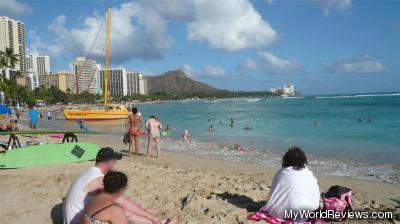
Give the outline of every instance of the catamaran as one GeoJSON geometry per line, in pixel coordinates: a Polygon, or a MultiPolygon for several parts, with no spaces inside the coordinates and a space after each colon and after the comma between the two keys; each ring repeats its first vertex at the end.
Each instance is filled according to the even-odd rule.
{"type": "Polygon", "coordinates": [[[107,15],[106,43],[105,50],[105,66],[104,89],[103,93],[104,97],[104,107],[98,108],[79,108],[79,107],[71,109],[68,108],[63,110],[64,115],[67,120],[75,120],[79,119],[86,120],[98,120],[119,119],[123,119],[129,117],[129,112],[124,105],[120,105],[108,104],[108,87],[109,65],[110,39],[111,13],[111,8],[109,8],[107,15]]]}

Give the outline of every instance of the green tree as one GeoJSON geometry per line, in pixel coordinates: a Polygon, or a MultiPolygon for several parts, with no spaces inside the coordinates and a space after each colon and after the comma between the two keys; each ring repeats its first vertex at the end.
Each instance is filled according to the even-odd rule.
{"type": "Polygon", "coordinates": [[[19,58],[18,54],[14,54],[14,52],[12,48],[6,48],[4,52],[0,52],[0,65],[2,70],[3,78],[5,75],[5,70],[8,68],[14,68],[15,64],[18,63],[19,59],[19,58]]]}

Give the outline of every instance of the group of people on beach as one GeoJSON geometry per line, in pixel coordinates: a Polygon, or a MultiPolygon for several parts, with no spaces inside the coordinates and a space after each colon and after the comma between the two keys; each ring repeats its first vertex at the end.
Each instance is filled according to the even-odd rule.
{"type": "Polygon", "coordinates": [[[174,224],[178,223],[177,215],[164,220],[159,219],[155,214],[155,210],[147,209],[142,207],[125,195],[125,192],[128,186],[128,178],[123,172],[114,171],[117,161],[121,159],[122,155],[111,148],[106,147],[99,150],[96,157],[94,166],[84,171],[74,180],[69,189],[63,204],[63,220],[64,224],[139,224],[174,224]]]}
{"type": "MultiPolygon", "coordinates": [[[[134,143],[135,145],[135,152],[136,158],[139,154],[139,139],[142,134],[141,129],[144,122],[142,117],[135,106],[131,110],[131,113],[128,117],[125,124],[126,130],[129,136],[129,157],[132,158],[132,149],[134,143]]],[[[146,157],[150,157],[151,153],[152,145],[154,143],[156,147],[156,151],[157,153],[156,158],[159,158],[160,154],[160,131],[163,127],[161,123],[155,115],[150,116],[145,125],[145,127],[147,130],[148,139],[147,152],[146,157]]]]}
{"type": "MultiPolygon", "coordinates": [[[[69,189],[63,204],[63,216],[64,224],[146,224],[175,224],[180,222],[178,216],[174,215],[167,219],[161,220],[155,214],[155,210],[144,208],[125,195],[125,192],[128,186],[128,177],[122,172],[114,171],[117,161],[122,158],[122,154],[113,150],[112,148],[107,147],[100,149],[96,157],[94,166],[84,171],[74,180],[69,189]]],[[[282,159],[282,168],[277,171],[272,181],[267,202],[258,212],[247,216],[251,220],[268,220],[274,223],[286,223],[286,212],[303,210],[312,211],[318,211],[320,204],[320,193],[317,180],[313,174],[307,167],[308,160],[304,152],[299,147],[292,147],[285,154],[282,159]]],[[[295,221],[299,223],[307,221],[305,218],[300,218],[295,221]]],[[[154,120],[149,123],[157,124],[154,120]]]]}

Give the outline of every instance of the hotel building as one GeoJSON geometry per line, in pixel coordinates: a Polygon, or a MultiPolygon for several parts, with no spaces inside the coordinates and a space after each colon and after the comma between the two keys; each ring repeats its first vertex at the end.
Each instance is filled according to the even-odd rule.
{"type": "Polygon", "coordinates": [[[45,85],[40,82],[42,76],[50,73],[50,61],[49,56],[43,55],[39,55],[36,53],[32,53],[26,56],[26,67],[27,73],[28,85],[32,90],[40,86],[41,85],[45,85]]]}
{"type": "Polygon", "coordinates": [[[42,75],[40,79],[40,83],[47,88],[49,88],[52,86],[56,87],[61,90],[65,92],[69,91],[73,88],[74,82],[74,77],[72,74],[64,72],[60,72],[53,74],[51,73],[42,75]]]}
{"type": "MultiPolygon", "coordinates": [[[[25,66],[25,57],[26,53],[25,48],[25,30],[24,23],[10,18],[9,17],[1,16],[0,19],[0,51],[5,52],[6,48],[9,48],[13,49],[14,54],[18,54],[19,61],[14,65],[13,64],[11,70],[20,71],[23,75],[26,71],[25,66]]],[[[10,78],[9,75],[9,71],[6,71],[6,78],[10,78]]]]}
{"type": "Polygon", "coordinates": [[[73,88],[72,90],[71,88],[72,93],[81,93],[87,91],[91,93],[98,93],[98,75],[100,68],[100,64],[98,64],[93,60],[87,59],[84,57],[77,57],[76,60],[71,63],[71,67],[73,76],[74,76],[74,80],[77,80],[73,88]]]}
{"type": "Polygon", "coordinates": [[[296,94],[294,89],[294,85],[290,84],[288,84],[281,87],[273,88],[270,89],[271,93],[275,94],[276,95],[284,95],[291,96],[296,94]]]}
{"type": "MultiPolygon", "coordinates": [[[[113,69],[109,69],[108,88],[109,96],[114,97],[129,96],[137,94],[147,94],[147,83],[143,76],[143,74],[135,72],[127,72],[125,68],[117,68],[113,69]]],[[[99,84],[98,88],[103,92],[104,85],[104,81],[105,69],[101,69],[99,73],[99,84]]]]}
{"type": "Polygon", "coordinates": [[[128,88],[127,94],[130,95],[139,94],[146,95],[147,93],[147,81],[141,73],[137,72],[128,72],[127,75],[127,90],[128,88]]]}
{"type": "MultiPolygon", "coordinates": [[[[109,69],[108,80],[108,88],[109,96],[112,97],[117,97],[126,96],[127,94],[127,84],[126,86],[127,80],[127,76],[126,69],[124,68],[117,68],[115,69],[109,69]]],[[[99,88],[103,94],[104,85],[105,69],[100,69],[99,76],[99,88]]]]}

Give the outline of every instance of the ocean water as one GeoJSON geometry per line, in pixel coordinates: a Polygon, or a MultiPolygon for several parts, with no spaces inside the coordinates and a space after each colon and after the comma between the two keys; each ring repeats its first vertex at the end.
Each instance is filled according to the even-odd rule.
{"type": "MultiPolygon", "coordinates": [[[[263,164],[269,166],[280,166],[281,157],[288,148],[294,145],[301,147],[308,155],[310,168],[320,173],[380,180],[400,184],[400,93],[390,94],[350,95],[346,96],[320,96],[293,98],[263,98],[229,99],[210,101],[203,100],[197,101],[183,101],[163,103],[137,104],[138,108],[144,118],[155,115],[160,119],[165,128],[168,123],[173,129],[170,135],[162,140],[162,148],[173,151],[193,153],[228,160],[244,161],[263,164]],[[190,142],[181,142],[181,135],[186,128],[193,138],[190,142]],[[245,147],[249,150],[245,152],[237,152],[232,148],[236,143],[245,147]],[[230,118],[234,118],[234,127],[229,126],[230,118]],[[209,133],[207,129],[213,124],[213,132],[209,133]],[[313,125],[316,120],[320,125],[313,125]],[[244,130],[247,125],[251,130],[244,130]]],[[[121,135],[122,131],[121,122],[109,125],[87,122],[91,127],[100,130],[107,130],[114,135],[121,135]]]]}
{"type": "Polygon", "coordinates": [[[155,114],[164,125],[170,124],[174,129],[168,140],[164,145],[171,150],[191,152],[226,159],[250,161],[272,166],[279,166],[281,156],[290,147],[294,145],[301,147],[309,156],[310,167],[327,174],[341,175],[365,178],[379,179],[400,184],[400,94],[379,94],[336,96],[324,96],[293,98],[264,98],[230,99],[211,101],[182,101],[169,103],[145,104],[137,105],[144,118],[155,114]],[[194,141],[190,144],[179,142],[183,129],[189,130],[194,141]],[[250,150],[244,153],[237,153],[232,149],[235,142],[244,146],[250,150]],[[229,126],[229,118],[234,118],[234,128],[229,126]],[[213,132],[209,133],[206,129],[213,124],[213,132]],[[245,130],[246,125],[251,130],[245,130]],[[314,126],[315,121],[320,123],[314,126]]]}

